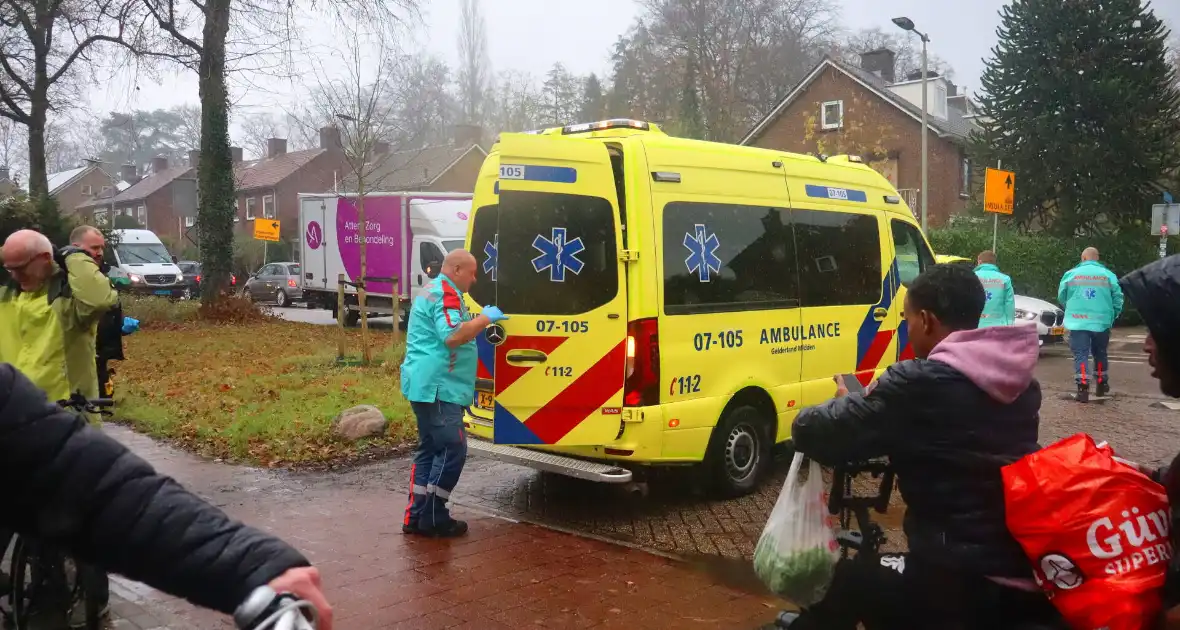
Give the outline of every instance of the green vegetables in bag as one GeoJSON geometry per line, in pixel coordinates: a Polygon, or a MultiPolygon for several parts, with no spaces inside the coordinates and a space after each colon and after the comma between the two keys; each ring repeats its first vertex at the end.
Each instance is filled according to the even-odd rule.
{"type": "Polygon", "coordinates": [[[779,552],[776,548],[776,542],[772,536],[763,536],[754,552],[754,566],[756,574],[770,590],[796,604],[803,606],[813,605],[822,599],[832,579],[834,571],[834,557],[825,547],[817,547],[791,552],[779,552]]]}

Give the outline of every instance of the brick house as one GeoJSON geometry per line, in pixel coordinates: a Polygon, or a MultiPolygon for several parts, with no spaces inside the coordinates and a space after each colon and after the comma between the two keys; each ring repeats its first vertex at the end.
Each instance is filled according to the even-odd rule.
{"type": "MultiPolygon", "coordinates": [[[[862,54],[859,68],[826,56],[786,97],[743,138],[740,144],[800,153],[830,155],[847,153],[861,156],[896,187],[918,217],[920,213],[921,159],[921,72],[917,72],[898,82],[894,77],[895,52],[883,48],[862,54]]],[[[931,226],[943,225],[951,215],[962,212],[976,187],[967,152],[968,137],[976,127],[974,105],[947,78],[930,74],[927,80],[929,210],[928,219],[931,226]]]]}
{"type": "MultiPolygon", "coordinates": [[[[380,151],[370,167],[366,187],[373,192],[394,192],[409,191],[473,193],[480,167],[488,154],[478,143],[462,145],[446,145],[396,152],[380,151]]],[[[341,190],[356,191],[356,177],[351,175],[341,185],[341,190]]]]}
{"type": "MultiPolygon", "coordinates": [[[[48,175],[48,188],[50,196],[56,199],[60,212],[67,215],[74,213],[79,206],[96,197],[108,198],[130,186],[124,173],[120,172],[118,177],[112,174],[116,172],[109,164],[88,163],[86,165],[48,175]]],[[[93,219],[87,214],[80,218],[87,222],[93,219]]]]}
{"type": "Polygon", "coordinates": [[[199,152],[190,150],[188,164],[171,165],[167,157],[159,156],[152,159],[150,173],[141,179],[135,178],[135,168],[132,164],[123,167],[125,178],[130,177],[130,186],[113,196],[98,196],[82,202],[76,209],[80,215],[89,216],[95,225],[114,225],[114,217],[121,215],[133,217],[144,228],[152,231],[175,247],[184,241],[187,230],[196,223],[192,213],[195,209],[196,173],[195,165],[199,157],[199,152]]]}
{"type": "Polygon", "coordinates": [[[281,235],[285,241],[297,240],[299,215],[298,197],[299,193],[319,193],[332,191],[348,170],[341,146],[340,130],[330,126],[319,129],[320,147],[301,151],[287,152],[287,139],[269,138],[267,156],[257,160],[243,160],[241,148],[233,147],[237,196],[237,211],[235,222],[239,231],[248,235],[253,235],[253,220],[263,218],[278,218],[281,223],[281,235]]]}

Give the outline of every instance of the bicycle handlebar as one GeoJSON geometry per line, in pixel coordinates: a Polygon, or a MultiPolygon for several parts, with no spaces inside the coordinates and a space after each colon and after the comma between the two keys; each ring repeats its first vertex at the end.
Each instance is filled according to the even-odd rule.
{"type": "Polygon", "coordinates": [[[75,392],[67,399],[58,401],[57,404],[61,407],[67,409],[71,409],[79,413],[96,413],[104,415],[110,415],[108,409],[114,405],[114,399],[104,398],[88,399],[79,392],[75,392]]]}
{"type": "Polygon", "coordinates": [[[318,624],[318,613],[311,603],[300,599],[289,593],[278,593],[269,586],[261,586],[252,591],[250,595],[235,611],[233,616],[235,625],[239,630],[315,630],[318,624]]]}

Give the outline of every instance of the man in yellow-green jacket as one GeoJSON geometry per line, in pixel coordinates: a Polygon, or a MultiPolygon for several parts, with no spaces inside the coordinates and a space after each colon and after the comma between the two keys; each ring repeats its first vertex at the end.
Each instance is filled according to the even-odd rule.
{"type": "MultiPolygon", "coordinates": [[[[20,230],[9,236],[2,249],[3,265],[12,280],[0,287],[0,363],[11,363],[46,393],[50,401],[62,400],[79,391],[88,398],[98,398],[95,341],[97,325],[102,315],[118,303],[117,293],[92,256],[82,249],[72,248],[64,250],[64,269],[55,260],[53,245],[44,235],[32,230],[20,230]]],[[[102,234],[96,228],[84,227],[74,231],[80,238],[102,250],[102,234]]]]}

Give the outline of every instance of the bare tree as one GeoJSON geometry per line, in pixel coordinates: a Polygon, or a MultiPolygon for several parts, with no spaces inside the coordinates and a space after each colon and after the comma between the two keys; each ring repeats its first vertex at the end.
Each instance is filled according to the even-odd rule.
{"type": "Polygon", "coordinates": [[[9,171],[9,179],[15,182],[18,172],[23,172],[26,166],[27,145],[26,128],[7,118],[0,117],[0,165],[9,171]]]}
{"type": "Polygon", "coordinates": [[[305,150],[316,146],[317,140],[315,133],[324,122],[308,118],[305,126],[296,115],[285,113],[281,115],[268,112],[256,112],[242,116],[239,126],[240,131],[238,144],[249,154],[257,158],[263,158],[267,156],[269,138],[282,138],[288,140],[288,150],[293,151],[305,150]]]}
{"type": "MultiPolygon", "coordinates": [[[[304,9],[325,9],[336,22],[363,23],[394,37],[406,14],[417,15],[417,0],[140,0],[157,25],[174,40],[177,54],[187,59],[186,65],[197,72],[202,113],[200,159],[198,171],[200,205],[198,216],[203,268],[211,286],[223,289],[228,286],[232,263],[235,186],[229,136],[230,102],[227,75],[232,63],[262,59],[286,52],[289,66],[295,38],[295,12],[304,9]],[[235,40],[230,41],[231,25],[235,30],[235,40]]],[[[222,290],[202,292],[202,300],[209,305],[221,298],[222,290]]]]}
{"type": "Polygon", "coordinates": [[[182,122],[176,131],[176,136],[184,145],[188,149],[196,149],[200,147],[201,141],[201,109],[199,105],[185,104],[175,108],[175,111],[182,122]]]}
{"type": "Polygon", "coordinates": [[[0,115],[27,127],[30,196],[43,197],[47,195],[46,132],[51,109],[63,100],[75,67],[93,62],[92,54],[96,48],[116,44],[138,55],[152,54],[154,31],[140,28],[142,15],[138,0],[0,0],[0,115]]]}
{"type": "MultiPolygon", "coordinates": [[[[883,48],[887,48],[895,52],[895,75],[898,80],[902,80],[911,73],[921,71],[921,44],[918,38],[900,30],[895,33],[883,31],[879,26],[854,32],[836,41],[832,51],[836,57],[853,66],[860,66],[860,54],[883,48]]],[[[928,65],[931,71],[949,78],[953,76],[953,69],[943,60],[935,55],[928,55],[928,65]]]]}
{"type": "Polygon", "coordinates": [[[459,38],[460,61],[458,82],[459,86],[459,98],[465,123],[474,124],[481,122],[485,114],[485,104],[489,87],[490,71],[490,62],[487,50],[487,33],[486,24],[478,0],[461,0],[461,26],[459,38]]]}
{"type": "MultiPolygon", "coordinates": [[[[366,303],[367,296],[366,279],[368,271],[365,196],[370,191],[380,189],[383,181],[395,172],[387,163],[390,157],[389,142],[401,134],[393,90],[387,79],[393,74],[390,68],[396,61],[383,37],[366,38],[354,36],[347,38],[349,43],[344,57],[347,71],[343,78],[335,78],[320,71],[321,81],[312,98],[313,114],[320,120],[338,119],[344,158],[348,171],[345,177],[349,189],[355,187],[356,198],[360,277],[356,279],[358,304],[361,316],[363,362],[367,364],[371,362],[366,303]],[[374,43],[372,55],[365,55],[361,49],[363,39],[371,39],[374,43]]],[[[340,58],[334,58],[332,67],[337,73],[341,69],[340,58]]]]}

